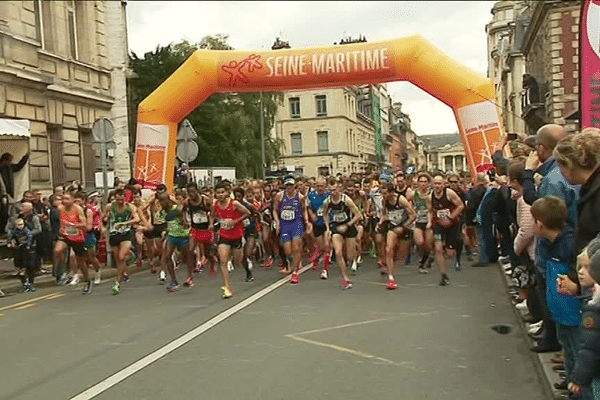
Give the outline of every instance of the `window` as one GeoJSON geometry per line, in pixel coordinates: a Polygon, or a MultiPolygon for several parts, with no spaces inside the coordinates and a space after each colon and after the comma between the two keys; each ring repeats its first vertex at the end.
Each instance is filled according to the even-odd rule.
{"type": "Polygon", "coordinates": [[[316,98],[316,115],[319,116],[326,116],[327,114],[326,99],[326,95],[318,95],[314,98],[316,98]]]}
{"type": "Polygon", "coordinates": [[[52,124],[47,126],[47,131],[50,143],[50,150],[52,161],[52,169],[53,185],[55,186],[64,184],[67,181],[65,167],[63,151],[63,143],[61,130],[60,126],[52,124]]]}
{"type": "Polygon", "coordinates": [[[289,136],[291,136],[291,144],[292,154],[302,154],[302,137],[301,133],[293,133],[289,136]]]}
{"type": "Polygon", "coordinates": [[[300,101],[299,97],[291,97],[293,98],[289,98],[290,106],[290,114],[291,118],[300,118],[300,101]]]}
{"type": "Polygon", "coordinates": [[[54,51],[54,43],[52,27],[52,12],[51,8],[55,5],[50,1],[36,0],[35,5],[36,33],[37,38],[40,42],[43,50],[54,51]]]}
{"type": "Polygon", "coordinates": [[[70,54],[72,58],[76,59],[78,58],[77,39],[77,34],[76,29],[77,25],[76,23],[75,4],[73,0],[68,2],[67,9],[67,18],[69,39],[70,49],[70,54]]]}
{"type": "Polygon", "coordinates": [[[328,166],[318,167],[318,172],[319,176],[329,176],[329,168],[328,166]]]}
{"type": "Polygon", "coordinates": [[[94,141],[91,129],[86,129],[80,128],[80,146],[82,154],[82,172],[84,184],[85,187],[94,187],[95,185],[96,159],[94,147],[94,141]]]}
{"type": "Polygon", "coordinates": [[[326,131],[318,131],[317,134],[318,152],[321,153],[325,153],[329,152],[328,143],[328,132],[326,131]]]}

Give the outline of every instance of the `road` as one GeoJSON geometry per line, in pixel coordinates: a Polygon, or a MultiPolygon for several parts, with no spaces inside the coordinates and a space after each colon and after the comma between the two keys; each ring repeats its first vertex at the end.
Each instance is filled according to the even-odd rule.
{"type": "Polygon", "coordinates": [[[243,270],[233,273],[234,298],[225,301],[220,298],[220,277],[199,277],[196,287],[169,294],[148,271],[133,276],[118,296],[111,296],[109,281],[95,287],[93,295],[81,296],[81,289],[56,287],[0,299],[0,348],[2,387],[0,399],[182,399],[193,398],[220,399],[445,399],[543,399],[543,391],[504,288],[498,268],[465,268],[460,272],[450,271],[451,286],[438,287],[439,274],[420,275],[414,266],[397,268],[398,290],[388,292],[372,260],[367,259],[355,278],[355,289],[340,291],[337,271],[332,267],[330,280],[323,281],[310,269],[301,275],[298,286],[285,282],[275,269],[255,271],[256,282],[245,284],[243,270]],[[515,327],[507,336],[498,334],[489,327],[501,323],[515,327]]]}

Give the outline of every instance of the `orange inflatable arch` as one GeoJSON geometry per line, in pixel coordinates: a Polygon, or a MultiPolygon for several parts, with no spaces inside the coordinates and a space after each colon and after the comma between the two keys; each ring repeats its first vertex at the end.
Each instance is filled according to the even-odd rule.
{"type": "Polygon", "coordinates": [[[162,182],[172,189],[175,163],[178,123],[212,94],[218,92],[250,92],[349,86],[394,81],[409,81],[452,108],[456,118],[472,175],[490,166],[492,149],[501,136],[502,131],[493,82],[451,59],[421,36],[416,35],[393,40],[332,46],[270,51],[229,51],[197,50],[160,86],[139,105],[134,177],[150,188],[162,182]]]}

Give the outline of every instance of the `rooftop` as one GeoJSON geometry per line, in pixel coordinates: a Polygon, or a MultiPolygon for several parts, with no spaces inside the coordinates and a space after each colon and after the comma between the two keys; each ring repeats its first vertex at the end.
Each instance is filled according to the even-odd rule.
{"type": "Polygon", "coordinates": [[[443,134],[423,135],[419,136],[419,139],[428,144],[431,151],[432,150],[442,148],[448,145],[462,144],[461,138],[459,133],[449,133],[447,134],[443,134]]]}

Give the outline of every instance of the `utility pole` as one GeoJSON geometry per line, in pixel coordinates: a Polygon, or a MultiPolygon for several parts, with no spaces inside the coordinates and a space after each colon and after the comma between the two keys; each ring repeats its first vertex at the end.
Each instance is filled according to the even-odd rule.
{"type": "Polygon", "coordinates": [[[262,172],[262,178],[264,181],[265,177],[265,173],[266,165],[265,155],[264,122],[264,115],[263,98],[263,94],[261,90],[260,95],[260,121],[261,143],[261,148],[262,162],[261,166],[262,172]]]}

